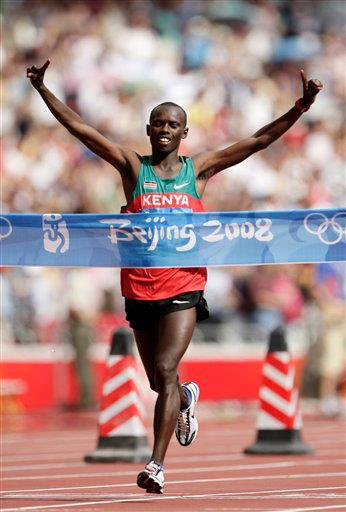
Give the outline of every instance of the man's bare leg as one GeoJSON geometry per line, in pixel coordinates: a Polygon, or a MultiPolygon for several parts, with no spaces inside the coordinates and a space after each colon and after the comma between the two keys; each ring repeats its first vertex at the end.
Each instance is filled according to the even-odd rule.
{"type": "Polygon", "coordinates": [[[134,330],[134,334],[138,351],[147,376],[150,386],[153,391],[156,391],[155,386],[155,357],[156,349],[158,342],[158,327],[157,327],[147,331],[138,330],[134,330]]]}
{"type": "MultiPolygon", "coordinates": [[[[155,355],[158,342],[158,328],[154,328],[153,330],[145,331],[134,330],[134,334],[138,351],[147,376],[150,386],[153,391],[156,391],[155,382],[155,355]]],[[[178,377],[177,380],[178,388],[180,396],[181,406],[187,405],[188,401],[184,389],[180,384],[178,377]]],[[[154,420],[154,433],[156,432],[157,428],[154,420]]]]}
{"type": "Polygon", "coordinates": [[[160,319],[159,326],[159,336],[155,354],[155,386],[158,396],[155,408],[154,421],[154,443],[152,459],[159,463],[163,464],[164,458],[171,438],[175,428],[181,404],[186,404],[187,400],[186,396],[178,381],[178,375],[177,371],[179,363],[188,347],[191,340],[196,321],[196,308],[190,308],[165,315],[160,319]]]}

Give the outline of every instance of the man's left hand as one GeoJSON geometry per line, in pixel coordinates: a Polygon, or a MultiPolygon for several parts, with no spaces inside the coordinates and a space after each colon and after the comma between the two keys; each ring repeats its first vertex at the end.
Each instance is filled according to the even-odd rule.
{"type": "Polygon", "coordinates": [[[308,81],[305,75],[304,70],[300,70],[301,77],[303,86],[303,93],[302,102],[305,107],[309,108],[314,101],[318,93],[322,90],[323,86],[321,82],[317,79],[311,79],[308,81]]]}

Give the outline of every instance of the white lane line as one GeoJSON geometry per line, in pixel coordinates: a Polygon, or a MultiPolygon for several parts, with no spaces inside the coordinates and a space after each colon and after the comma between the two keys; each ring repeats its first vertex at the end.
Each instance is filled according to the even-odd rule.
{"type": "MultiPolygon", "coordinates": [[[[216,466],[212,468],[213,470],[222,471],[236,471],[245,470],[266,469],[290,467],[303,466],[316,466],[321,464],[325,464],[325,461],[312,459],[314,460],[300,461],[287,461],[270,463],[254,464],[225,465],[221,466],[216,466]]],[[[48,464],[24,466],[12,466],[6,469],[2,467],[2,473],[8,472],[32,470],[36,469],[40,470],[47,469],[64,469],[72,467],[91,467],[84,463],[69,463],[65,464],[48,464]]],[[[176,473],[183,473],[187,472],[192,473],[208,472],[211,470],[210,465],[206,467],[189,467],[169,469],[165,472],[169,474],[176,473]]],[[[109,474],[109,476],[126,476],[134,474],[132,472],[127,472],[114,472],[109,474]]],[[[345,465],[345,459],[336,459],[332,461],[333,466],[337,464],[345,465]]],[[[49,475],[34,476],[29,475],[24,477],[34,479],[37,478],[45,478],[52,477],[49,475]]],[[[22,479],[23,477],[3,477],[2,481],[17,479],[22,479]]],[[[62,478],[70,475],[60,475],[62,478]]],[[[88,473],[87,476],[94,476],[88,473]]]]}
{"type": "MultiPolygon", "coordinates": [[[[29,440],[27,443],[26,450],[18,446],[12,447],[13,451],[6,451],[2,444],[2,451],[3,455],[10,456],[14,455],[15,456],[20,455],[37,457],[41,455],[60,453],[62,448],[66,449],[66,453],[69,453],[69,445],[72,449],[70,451],[75,452],[77,444],[77,450],[87,450],[94,449],[96,444],[96,438],[87,440],[89,441],[81,443],[72,441],[70,446],[68,443],[58,443],[54,442],[54,446],[51,445],[45,449],[38,447],[32,448],[29,440]]],[[[220,444],[207,444],[202,442],[199,447],[196,453],[225,453],[225,448],[224,443],[220,442],[220,444]]],[[[247,439],[243,442],[245,443],[250,439],[247,439]]]]}
{"type": "MultiPolygon", "coordinates": [[[[248,460],[248,456],[241,453],[235,454],[226,454],[224,448],[219,455],[214,453],[210,454],[210,452],[202,453],[197,452],[193,455],[182,457],[184,456],[168,456],[167,458],[170,464],[175,462],[177,463],[189,461],[191,462],[203,460],[217,461],[218,460],[248,460]]],[[[61,451],[53,454],[45,454],[45,456],[35,453],[35,455],[25,456],[17,455],[19,456],[2,456],[1,459],[2,463],[9,462],[32,461],[34,458],[40,460],[47,460],[54,459],[57,457],[67,459],[75,457],[81,460],[84,454],[80,452],[61,453],[61,451]]],[[[334,453],[340,455],[340,449],[334,453]]]]}
{"type": "Polygon", "coordinates": [[[41,454],[35,452],[35,454],[11,455],[1,456],[1,463],[20,462],[26,462],[36,460],[44,461],[48,461],[52,459],[55,460],[60,458],[71,461],[69,460],[76,458],[81,461],[82,454],[80,451],[76,452],[68,452],[62,453],[61,450],[58,452],[41,454]]]}
{"type": "MultiPolygon", "coordinates": [[[[55,453],[58,456],[62,454],[62,449],[72,447],[71,453],[76,453],[77,450],[82,453],[90,451],[94,449],[96,442],[94,439],[89,439],[87,442],[69,441],[62,443],[52,442],[51,446],[39,446],[28,440],[24,450],[19,446],[13,447],[9,452],[2,443],[2,456],[8,458],[12,456],[17,458],[20,457],[29,457],[34,454],[37,459],[41,456],[54,456],[55,453]]],[[[212,450],[207,448],[210,443],[206,439],[204,443],[202,438],[200,441],[201,447],[198,453],[225,453],[225,442],[230,443],[230,439],[220,438],[220,444],[213,444],[212,450]]],[[[305,434],[304,438],[314,447],[316,451],[328,454],[330,445],[330,434],[328,434],[328,439],[317,440],[315,441],[305,434]]],[[[251,435],[238,441],[230,446],[235,446],[227,451],[234,454],[239,453],[239,448],[244,447],[253,442],[255,436],[251,435]]],[[[334,439],[333,443],[332,450],[345,449],[346,443],[343,439],[334,439]]]]}
{"type": "Polygon", "coordinates": [[[77,450],[86,450],[95,447],[96,442],[88,440],[88,441],[69,440],[64,443],[57,443],[53,440],[54,445],[47,445],[46,449],[44,443],[36,443],[28,440],[25,447],[28,449],[23,450],[23,448],[17,445],[11,448],[11,450],[6,450],[2,443],[2,450],[3,454],[7,456],[16,455],[19,453],[22,455],[28,455],[39,456],[43,454],[50,454],[59,453],[67,447],[66,453],[69,453],[68,447],[70,446],[73,447],[73,451],[77,450]]]}
{"type": "MultiPolygon", "coordinates": [[[[2,445],[8,449],[23,445],[24,448],[28,445],[38,444],[48,448],[52,445],[52,439],[54,439],[54,445],[63,445],[69,442],[86,443],[97,438],[98,433],[97,428],[97,423],[95,420],[95,430],[86,432],[65,434],[49,432],[38,432],[34,435],[17,439],[15,438],[9,440],[3,435],[2,445]],[[14,447],[10,445],[15,445],[14,447]]],[[[225,438],[233,440],[237,440],[240,439],[246,441],[246,431],[236,432],[232,431],[236,425],[230,425],[229,430],[222,429],[218,430],[201,431],[201,439],[209,440],[210,437],[221,442],[225,438]]],[[[255,422],[249,429],[249,435],[256,431],[255,422]]],[[[147,429],[151,432],[151,428],[147,429]]]]}
{"type": "Polygon", "coordinates": [[[2,474],[8,472],[21,471],[25,471],[53,469],[64,469],[72,467],[85,467],[86,464],[81,461],[79,462],[74,462],[51,464],[36,464],[21,466],[10,466],[4,467],[2,466],[1,470],[2,474]]]}
{"type": "Polygon", "coordinates": [[[274,512],[313,512],[323,510],[330,510],[341,509],[345,510],[345,504],[341,505],[334,505],[320,506],[310,507],[292,508],[286,509],[288,508],[282,509],[278,509],[271,511],[274,512]]]}
{"type": "Polygon", "coordinates": [[[62,453],[62,448],[64,449],[64,453],[68,455],[75,452],[92,448],[93,450],[97,443],[89,440],[88,442],[83,442],[79,443],[74,441],[70,443],[60,444],[55,443],[46,449],[40,446],[32,447],[30,441],[26,442],[29,444],[24,451],[23,447],[12,447],[12,451],[5,450],[2,445],[2,451],[4,456],[9,457],[13,456],[16,457],[25,456],[40,457],[40,456],[60,454],[62,453]]]}
{"type": "MultiPolygon", "coordinates": [[[[216,466],[212,469],[220,471],[235,471],[263,469],[267,469],[302,466],[313,466],[321,464],[322,460],[302,461],[287,461],[270,463],[254,464],[225,465],[221,466],[216,466]]],[[[65,469],[71,467],[90,467],[85,463],[83,464],[67,464],[47,465],[43,465],[19,467],[13,467],[8,471],[42,469],[65,469]]],[[[181,473],[189,472],[190,473],[195,473],[210,472],[210,466],[205,467],[194,467],[174,468],[166,470],[166,474],[181,473]]],[[[133,471],[119,471],[105,474],[102,476],[129,476],[133,475],[133,471]]],[[[24,478],[28,479],[52,478],[52,475],[29,475],[24,478]]],[[[1,479],[5,481],[21,479],[25,477],[4,477],[1,479]]],[[[83,475],[92,477],[100,474],[98,473],[86,473],[83,475]]],[[[338,461],[333,461],[333,464],[343,464],[346,462],[342,459],[338,461]]],[[[66,477],[71,475],[60,475],[60,477],[66,477]]],[[[2,469],[2,473],[4,473],[4,469],[2,469]]]]}
{"type": "MultiPolygon", "coordinates": [[[[106,499],[94,501],[85,501],[69,504],[66,503],[62,504],[33,506],[29,506],[12,508],[3,508],[2,512],[14,512],[28,510],[42,510],[62,508],[62,507],[69,508],[102,504],[103,505],[117,503],[143,502],[161,500],[177,500],[198,499],[202,498],[207,499],[214,499],[215,497],[228,499],[232,498],[241,499],[260,499],[263,497],[259,496],[253,497],[254,492],[243,492],[243,493],[193,494],[185,495],[157,496],[137,495],[133,498],[120,498],[106,499]]],[[[335,508],[344,508],[344,505],[329,505],[329,506],[288,509],[277,510],[272,512],[301,512],[317,510],[329,510],[335,508]]],[[[265,491],[254,491],[259,494],[267,492],[265,491]]],[[[278,492],[274,490],[270,491],[266,491],[269,493],[278,492]]],[[[270,500],[270,496],[265,498],[270,500]]],[[[281,495],[277,495],[277,497],[282,497],[281,495]]]]}
{"type": "MultiPolygon", "coordinates": [[[[170,484],[202,483],[232,481],[244,481],[263,480],[286,479],[309,478],[313,478],[318,477],[322,478],[341,477],[346,475],[346,472],[334,472],[332,473],[309,473],[273,475],[242,477],[229,477],[205,479],[181,480],[169,481],[170,484]]],[[[124,483],[120,484],[114,484],[95,486],[88,486],[85,488],[102,488],[111,487],[113,488],[134,486],[134,483],[124,483]]],[[[70,475],[81,478],[86,477],[91,478],[100,477],[115,476],[111,473],[106,473],[104,474],[100,473],[95,475],[87,475],[83,474],[75,475],[70,475]]],[[[57,475],[57,477],[66,479],[66,475],[57,475]]],[[[134,478],[136,473],[131,473],[134,478]]],[[[26,481],[31,477],[25,477],[26,481]]],[[[1,491],[5,493],[10,491],[1,491]]],[[[27,493],[29,490],[25,490],[27,493]]]]}
{"type": "MultiPolygon", "coordinates": [[[[325,491],[345,489],[345,486],[334,486],[330,487],[316,487],[300,488],[278,489],[255,491],[243,491],[227,493],[218,493],[220,494],[210,493],[205,496],[232,496],[268,494],[274,493],[280,493],[310,491],[325,491]]],[[[46,491],[69,490],[99,488],[106,488],[113,487],[113,485],[104,485],[102,486],[69,487],[46,489],[37,489],[37,491],[46,491]]],[[[17,496],[28,499],[37,498],[38,495],[26,494],[9,494],[12,493],[17,493],[21,491],[9,491],[1,499],[12,499],[17,498],[17,496]]],[[[138,496],[138,494],[119,493],[111,495],[101,494],[105,498],[110,496],[122,498],[127,497],[138,496]]],[[[69,497],[71,498],[77,496],[81,499],[88,496],[100,496],[100,494],[96,495],[88,495],[81,493],[83,494],[59,494],[60,497],[69,497]]],[[[54,496],[51,494],[47,494],[44,496],[54,496]]],[[[35,492],[34,490],[29,492],[35,492]]]]}
{"type": "Polygon", "coordinates": [[[63,493],[55,494],[37,494],[33,495],[27,494],[16,494],[7,496],[2,496],[0,500],[29,500],[33,501],[37,500],[54,501],[70,501],[81,500],[83,501],[93,499],[93,500],[100,499],[104,500],[109,499],[123,499],[138,498],[138,492],[136,493],[128,493],[106,494],[101,493],[95,494],[85,494],[81,493],[77,494],[73,493],[67,494],[68,493],[62,494],[63,493]]]}
{"type": "MultiPolygon", "coordinates": [[[[78,432],[69,434],[58,432],[52,434],[51,438],[47,436],[47,432],[37,432],[30,436],[24,436],[21,438],[6,439],[6,435],[3,434],[1,443],[4,449],[10,449],[14,443],[16,449],[23,443],[23,449],[29,444],[31,447],[32,444],[39,445],[43,448],[52,446],[52,440],[55,445],[60,443],[65,444],[69,442],[81,444],[90,442],[97,437],[97,421],[95,421],[95,431],[78,432]]],[[[226,438],[239,439],[246,443],[247,438],[252,436],[253,432],[256,432],[255,421],[253,426],[247,426],[248,434],[244,430],[240,433],[232,431],[235,425],[231,424],[229,429],[203,431],[199,433],[201,440],[212,437],[214,439],[226,438]]],[[[309,429],[303,428],[304,437],[308,437],[310,442],[316,442],[317,445],[328,443],[331,435],[334,437],[335,442],[341,444],[345,443],[343,435],[344,431],[341,427],[340,430],[330,431],[328,427],[324,434],[323,429],[313,432],[309,429]],[[340,439],[336,438],[340,435],[340,439]]]]}
{"type": "Polygon", "coordinates": [[[67,441],[88,441],[91,437],[96,435],[97,431],[97,424],[95,421],[95,432],[88,431],[65,434],[67,433],[55,432],[48,431],[36,432],[32,435],[28,434],[22,437],[14,437],[10,439],[6,439],[6,435],[3,436],[2,442],[4,445],[9,444],[13,444],[17,445],[20,443],[27,445],[28,443],[33,444],[47,444],[48,446],[52,443],[52,439],[54,439],[54,443],[64,443],[67,441]]]}
{"type": "MultiPolygon", "coordinates": [[[[321,500],[344,498],[346,497],[346,493],[302,493],[286,491],[285,492],[273,490],[269,491],[267,496],[258,496],[258,494],[266,493],[263,491],[237,492],[231,493],[207,494],[206,497],[218,496],[240,500],[255,500],[259,498],[263,500],[270,500],[278,498],[283,499],[323,499],[321,500]]],[[[138,493],[134,494],[118,494],[104,494],[99,493],[95,494],[79,493],[64,493],[34,494],[36,495],[20,493],[2,497],[3,500],[16,500],[14,499],[30,500],[69,501],[78,499],[80,500],[101,499],[111,499],[138,498],[138,493]]]]}
{"type": "MultiPolygon", "coordinates": [[[[19,451],[23,455],[35,454],[35,456],[42,454],[48,454],[61,453],[61,449],[69,446],[73,447],[73,451],[77,449],[84,450],[94,449],[97,439],[96,435],[93,435],[84,441],[79,439],[70,439],[60,442],[54,440],[54,444],[51,442],[46,444],[41,441],[29,440],[26,441],[25,446],[16,445],[6,449],[2,442],[2,453],[7,456],[13,455],[17,455],[19,451]]],[[[203,440],[201,436],[200,447],[199,451],[203,453],[212,451],[213,452],[225,452],[225,442],[222,438],[215,441],[215,438],[212,444],[207,440],[203,440]]],[[[241,443],[247,444],[254,437],[250,434],[242,439],[241,443]]],[[[227,439],[227,442],[235,441],[227,439]]]]}
{"type": "MultiPolygon", "coordinates": [[[[216,466],[212,469],[227,471],[236,470],[234,471],[241,470],[264,469],[268,468],[269,469],[279,467],[291,467],[299,465],[296,461],[285,461],[281,462],[256,464],[242,464],[238,465],[216,466]]],[[[39,469],[65,469],[71,467],[83,467],[87,468],[91,466],[85,463],[74,463],[72,464],[66,463],[64,464],[55,464],[57,465],[50,464],[23,466],[13,466],[7,469],[8,472],[17,471],[21,471],[39,469]]],[[[203,472],[210,471],[210,466],[197,468],[193,467],[176,468],[167,470],[169,472],[173,473],[194,472],[203,472]]],[[[305,461],[304,465],[317,465],[321,463],[321,461],[316,461],[305,461]],[[311,462],[311,464],[307,464],[307,462],[311,462]]],[[[120,472],[112,474],[122,475],[132,474],[132,472],[120,472]]],[[[6,469],[2,468],[2,473],[6,472],[6,469]]]]}
{"type": "MultiPolygon", "coordinates": [[[[54,460],[58,458],[67,459],[74,458],[81,460],[87,450],[87,448],[77,452],[73,451],[70,452],[64,448],[64,452],[59,451],[55,452],[41,452],[35,451],[35,454],[9,455],[1,455],[1,463],[10,462],[22,462],[31,461],[34,459],[43,461],[52,459],[54,460]]],[[[241,453],[240,452],[236,453],[225,454],[225,448],[223,447],[218,450],[213,449],[207,452],[195,452],[195,454],[190,456],[168,456],[169,463],[179,463],[188,461],[193,462],[193,461],[208,460],[212,461],[221,460],[243,460],[248,459],[248,456],[241,453]]],[[[333,450],[327,449],[317,449],[317,455],[321,457],[325,455],[329,457],[340,455],[340,449],[333,450]]],[[[89,447],[89,451],[93,448],[89,447]]]]}
{"type": "MultiPolygon", "coordinates": [[[[145,496],[138,499],[133,499],[115,500],[117,499],[107,500],[95,501],[79,502],[71,504],[45,505],[35,506],[30,506],[11,508],[1,508],[2,512],[17,512],[29,510],[37,510],[41,511],[42,510],[62,508],[67,508],[88,506],[95,505],[101,505],[117,503],[125,502],[142,501],[152,501],[152,499],[145,496]]],[[[158,498],[162,498],[162,496],[158,496],[158,498]]]]}
{"type": "MultiPolygon", "coordinates": [[[[80,486],[60,487],[50,488],[32,489],[1,491],[4,493],[2,497],[3,499],[12,497],[12,494],[26,492],[34,493],[38,491],[63,491],[70,490],[93,489],[110,488],[114,487],[114,484],[107,484],[105,485],[98,485],[80,486]]],[[[345,485],[341,486],[315,487],[304,488],[276,489],[271,490],[253,491],[240,492],[228,493],[222,493],[227,495],[256,494],[278,492],[310,491],[334,490],[339,489],[346,489],[345,485]]],[[[32,497],[32,494],[28,494],[27,497],[32,497]]]]}
{"type": "MultiPolygon", "coordinates": [[[[51,436],[58,441],[62,440],[87,438],[96,434],[97,430],[98,416],[92,418],[93,425],[91,427],[91,420],[89,427],[80,431],[74,430],[66,431],[52,429],[46,430],[28,432],[24,434],[17,434],[3,433],[3,442],[8,443],[16,443],[21,442],[26,443],[33,438],[35,439],[38,437],[47,443],[51,442],[51,436]]],[[[242,437],[244,434],[244,428],[251,430],[256,423],[256,414],[247,423],[241,422],[236,419],[231,419],[218,428],[210,428],[211,426],[215,427],[215,421],[212,422],[200,420],[208,430],[200,432],[204,436],[214,436],[218,434],[234,437],[242,437]],[[243,428],[241,432],[234,429],[239,427],[243,428]]],[[[328,434],[342,434],[345,430],[342,422],[337,426],[329,422],[324,426],[319,422],[317,427],[315,427],[313,421],[305,422],[304,430],[308,431],[309,435],[318,437],[328,434]]]]}
{"type": "MultiPolygon", "coordinates": [[[[91,429],[84,429],[80,432],[76,431],[72,431],[68,432],[59,430],[49,431],[45,430],[25,433],[26,434],[3,434],[3,442],[11,444],[21,442],[26,443],[29,441],[42,442],[42,436],[46,438],[43,440],[47,445],[50,441],[50,437],[57,441],[64,441],[67,439],[77,439],[85,438],[87,439],[93,436],[97,435],[97,430],[98,418],[95,416],[95,430],[91,429]]],[[[205,430],[201,432],[201,435],[206,437],[215,436],[216,434],[236,437],[240,437],[244,436],[244,430],[240,432],[234,429],[235,425],[234,423],[230,422],[229,427],[225,426],[221,428],[207,428],[209,427],[208,423],[205,423],[205,430]]],[[[255,426],[255,417],[254,421],[248,424],[247,427],[251,431],[254,424],[255,426]]]]}
{"type": "MultiPolygon", "coordinates": [[[[95,419],[95,431],[90,431],[79,432],[74,433],[72,432],[67,434],[59,432],[37,432],[34,434],[18,438],[6,439],[6,435],[3,435],[2,445],[10,445],[14,444],[17,445],[22,443],[25,445],[29,444],[51,445],[53,439],[55,444],[59,443],[63,444],[70,441],[88,442],[90,440],[97,437],[97,422],[95,419]]],[[[217,439],[221,437],[242,438],[244,437],[244,431],[237,433],[231,430],[236,426],[231,424],[229,429],[222,429],[214,431],[209,430],[201,433],[202,437],[212,437],[217,439]]],[[[252,432],[254,428],[250,427],[249,431],[252,432]]]]}
{"type": "MultiPolygon", "coordinates": [[[[200,462],[202,458],[204,462],[205,461],[211,461],[213,462],[218,461],[237,460],[241,461],[246,459],[249,460],[247,456],[239,454],[239,455],[232,454],[228,455],[206,455],[202,454],[204,455],[185,457],[172,457],[168,458],[168,463],[195,462],[200,462]]],[[[2,472],[7,471],[26,471],[29,469],[52,469],[62,467],[62,464],[66,464],[64,467],[72,467],[70,466],[78,467],[78,465],[82,467],[86,467],[86,463],[82,461],[82,456],[83,455],[79,454],[79,462],[73,462],[71,463],[65,460],[65,463],[57,463],[56,465],[50,464],[33,464],[26,466],[2,465],[2,472]]],[[[4,458],[1,458],[2,462],[4,462],[4,458]]]]}
{"type": "MultiPolygon", "coordinates": [[[[331,442],[331,436],[334,434],[329,434],[328,432],[328,439],[321,439],[317,441],[317,444],[320,445],[330,444],[331,442]]],[[[336,445],[345,446],[345,440],[341,439],[333,439],[333,447],[338,446],[336,445]]],[[[312,442],[313,442],[310,437],[309,436],[309,441],[312,442]]],[[[305,435],[304,437],[306,437],[305,435]]]]}

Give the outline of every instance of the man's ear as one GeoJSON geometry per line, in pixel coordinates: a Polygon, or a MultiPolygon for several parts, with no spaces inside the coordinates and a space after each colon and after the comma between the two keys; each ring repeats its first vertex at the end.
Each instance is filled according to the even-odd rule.
{"type": "Polygon", "coordinates": [[[150,126],[148,123],[146,126],[146,132],[147,136],[150,136],[150,126]]]}
{"type": "Polygon", "coordinates": [[[182,139],[185,139],[186,138],[188,134],[189,128],[185,128],[183,132],[182,139]]]}

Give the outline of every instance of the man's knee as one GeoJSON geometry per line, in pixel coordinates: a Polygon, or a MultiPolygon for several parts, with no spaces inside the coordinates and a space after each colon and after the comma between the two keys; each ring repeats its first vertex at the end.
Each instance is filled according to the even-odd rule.
{"type": "Polygon", "coordinates": [[[177,386],[177,366],[167,361],[157,361],[155,365],[155,378],[154,383],[156,390],[157,390],[163,386],[172,385],[177,386]]]}

